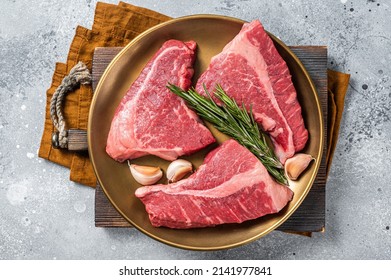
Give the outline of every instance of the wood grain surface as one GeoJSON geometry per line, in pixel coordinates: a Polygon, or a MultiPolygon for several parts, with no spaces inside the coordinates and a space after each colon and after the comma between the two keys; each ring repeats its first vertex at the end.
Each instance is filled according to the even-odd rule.
{"type": "MultiPolygon", "coordinates": [[[[326,165],[325,158],[327,147],[327,136],[325,130],[324,137],[324,145],[323,155],[319,170],[313,186],[304,201],[291,217],[277,229],[292,232],[316,232],[323,231],[325,226],[326,165]]],[[[327,48],[322,46],[290,46],[291,49],[303,63],[309,73],[317,88],[324,118],[324,127],[327,128],[327,48]]],[[[131,225],[119,214],[106,197],[101,187],[98,185],[95,191],[95,227],[130,227],[131,225]]],[[[101,76],[108,65],[115,56],[122,48],[97,48],[94,53],[92,69],[93,85],[94,91],[101,76]]]]}

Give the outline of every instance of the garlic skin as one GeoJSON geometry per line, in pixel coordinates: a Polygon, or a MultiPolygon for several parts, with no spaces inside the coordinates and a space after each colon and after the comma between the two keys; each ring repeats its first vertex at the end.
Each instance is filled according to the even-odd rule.
{"type": "Polygon", "coordinates": [[[147,166],[143,166],[134,164],[130,164],[128,160],[128,165],[131,172],[131,173],[136,181],[142,185],[151,185],[155,183],[161,179],[163,175],[163,171],[159,167],[147,166]]]}
{"type": "Polygon", "coordinates": [[[183,159],[178,159],[172,162],[171,162],[167,169],[166,176],[167,174],[167,178],[170,183],[179,181],[180,180],[187,174],[193,170],[192,163],[183,159]]]}
{"type": "Polygon", "coordinates": [[[308,167],[312,160],[315,160],[315,158],[308,154],[300,153],[296,153],[293,157],[286,160],[285,165],[285,172],[289,179],[293,180],[293,181],[297,180],[304,170],[308,167]]]}

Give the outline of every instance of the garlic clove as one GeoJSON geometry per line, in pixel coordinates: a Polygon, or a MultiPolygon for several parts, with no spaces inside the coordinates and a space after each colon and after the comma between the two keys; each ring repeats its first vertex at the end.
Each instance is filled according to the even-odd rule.
{"type": "Polygon", "coordinates": [[[315,160],[315,158],[308,154],[300,153],[296,153],[293,157],[286,160],[285,165],[285,172],[289,179],[296,181],[305,169],[308,167],[312,160],[315,160]]]}
{"type": "Polygon", "coordinates": [[[149,166],[143,166],[134,164],[130,164],[129,160],[128,162],[129,168],[135,180],[142,185],[151,185],[155,183],[161,179],[163,175],[163,171],[159,167],[149,166]]]}
{"type": "Polygon", "coordinates": [[[176,182],[180,180],[187,174],[191,172],[192,172],[192,166],[181,166],[183,167],[178,167],[174,174],[171,176],[167,178],[169,178],[169,182],[176,182]]]}
{"type": "Polygon", "coordinates": [[[171,162],[167,169],[167,178],[170,183],[172,182],[176,182],[180,180],[187,174],[190,172],[192,172],[193,168],[191,162],[187,161],[183,159],[178,159],[172,162],[171,162]]]}

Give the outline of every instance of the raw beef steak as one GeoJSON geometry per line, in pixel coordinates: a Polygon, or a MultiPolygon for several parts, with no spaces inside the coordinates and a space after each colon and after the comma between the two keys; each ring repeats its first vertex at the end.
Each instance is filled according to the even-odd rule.
{"type": "Polygon", "coordinates": [[[208,154],[199,169],[189,177],[178,182],[167,185],[158,185],[142,187],[136,190],[135,194],[144,203],[152,225],[156,227],[163,226],[173,228],[184,228],[209,227],[226,223],[240,223],[247,220],[251,220],[269,214],[278,212],[292,199],[293,193],[288,187],[278,184],[272,179],[263,165],[251,152],[232,139],[226,141],[219,147],[208,154]]]}
{"type": "Polygon", "coordinates": [[[179,156],[193,153],[216,141],[211,133],[202,123],[198,116],[188,108],[182,99],[169,91],[166,86],[169,82],[186,90],[190,87],[194,64],[196,44],[193,40],[185,43],[177,40],[168,40],[147,64],[121,101],[113,118],[107,141],[106,152],[114,159],[121,162],[127,159],[134,159],[148,154],[155,155],[167,160],[174,160],[179,156]]]}
{"type": "Polygon", "coordinates": [[[288,67],[277,51],[272,41],[259,21],[255,20],[249,23],[245,23],[237,36],[225,46],[222,52],[212,58],[208,68],[198,80],[196,88],[201,94],[205,94],[203,87],[204,83],[209,92],[213,92],[217,83],[221,85],[224,90],[240,104],[244,103],[248,110],[252,104],[254,117],[264,130],[270,134],[274,145],[276,154],[283,164],[287,158],[292,157],[295,152],[303,149],[308,138],[308,132],[305,127],[301,113],[301,108],[298,102],[296,92],[292,82],[288,67]]]}

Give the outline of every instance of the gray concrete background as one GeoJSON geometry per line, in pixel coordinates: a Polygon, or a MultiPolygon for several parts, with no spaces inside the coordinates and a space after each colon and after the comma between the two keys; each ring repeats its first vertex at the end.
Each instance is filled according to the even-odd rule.
{"type": "Polygon", "coordinates": [[[314,234],[313,238],[274,232],[255,242],[235,249],[213,252],[197,252],[178,249],[157,242],[133,229],[103,229],[94,227],[94,189],[69,182],[69,170],[36,157],[44,121],[45,92],[50,84],[55,62],[65,60],[76,26],[91,28],[96,0],[49,1],[11,0],[0,0],[0,252],[0,259],[391,259],[391,192],[390,183],[391,179],[390,148],[391,55],[390,0],[267,1],[243,0],[196,1],[173,1],[131,0],[132,4],[146,7],[174,17],[200,13],[209,13],[233,16],[246,20],[260,19],[266,28],[289,45],[327,45],[329,50],[328,66],[333,69],[352,74],[338,145],[327,185],[327,203],[326,232],[314,234]]]}

